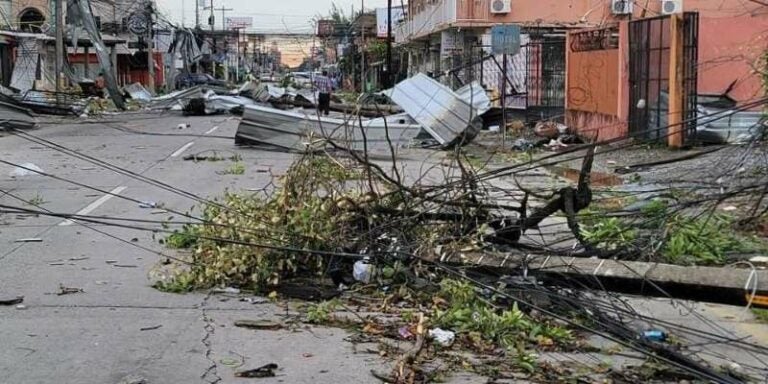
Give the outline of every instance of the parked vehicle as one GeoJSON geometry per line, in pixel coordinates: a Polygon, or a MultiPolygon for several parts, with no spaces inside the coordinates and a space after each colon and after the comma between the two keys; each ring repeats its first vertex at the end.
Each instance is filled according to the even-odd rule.
{"type": "Polygon", "coordinates": [[[293,83],[297,86],[305,88],[310,88],[312,85],[312,77],[310,73],[297,72],[292,74],[293,79],[293,83]]]}
{"type": "Polygon", "coordinates": [[[259,76],[259,80],[265,82],[274,82],[276,81],[276,77],[274,76],[273,72],[267,71],[262,71],[259,76]]]}
{"type": "Polygon", "coordinates": [[[225,86],[228,84],[223,80],[217,79],[210,75],[206,74],[190,73],[192,74],[185,74],[179,75],[176,79],[176,88],[179,89],[187,88],[199,85],[221,86],[225,86]]]}

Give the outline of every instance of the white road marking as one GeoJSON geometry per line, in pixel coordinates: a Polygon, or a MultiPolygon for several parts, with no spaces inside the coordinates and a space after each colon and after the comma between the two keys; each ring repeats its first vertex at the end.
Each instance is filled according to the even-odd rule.
{"type": "MultiPolygon", "coordinates": [[[[110,191],[110,193],[103,196],[87,206],[74,215],[87,215],[89,214],[108,201],[116,195],[118,195],[122,192],[128,188],[125,186],[120,186],[110,191]]],[[[75,223],[73,220],[67,219],[58,224],[60,226],[69,226],[75,223]]]]}
{"type": "Polygon", "coordinates": [[[218,126],[214,126],[214,127],[203,134],[208,135],[212,133],[218,129],[219,128],[218,126]]]}
{"type": "Polygon", "coordinates": [[[193,142],[189,142],[171,154],[171,157],[177,157],[193,145],[196,144],[193,142]]]}

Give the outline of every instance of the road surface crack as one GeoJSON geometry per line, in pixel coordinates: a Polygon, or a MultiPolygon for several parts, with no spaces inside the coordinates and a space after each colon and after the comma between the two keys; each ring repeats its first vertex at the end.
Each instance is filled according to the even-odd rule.
{"type": "Polygon", "coordinates": [[[214,321],[209,316],[207,306],[209,300],[212,295],[210,291],[203,300],[201,304],[202,317],[205,324],[204,328],[205,334],[201,341],[205,348],[205,357],[210,363],[203,374],[202,373],[201,378],[211,384],[215,384],[221,382],[222,380],[217,371],[218,367],[216,361],[212,356],[213,352],[211,339],[215,333],[215,328],[214,321]]]}

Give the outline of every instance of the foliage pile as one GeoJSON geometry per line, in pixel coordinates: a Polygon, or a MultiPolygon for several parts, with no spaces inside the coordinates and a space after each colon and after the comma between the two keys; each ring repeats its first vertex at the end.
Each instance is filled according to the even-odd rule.
{"type": "Polygon", "coordinates": [[[638,215],[629,215],[613,216],[608,212],[593,209],[581,213],[582,225],[581,232],[585,239],[601,249],[611,251],[631,251],[636,254],[641,253],[654,260],[681,265],[721,265],[735,261],[734,256],[757,252],[765,249],[765,244],[757,238],[737,233],[735,220],[725,215],[710,212],[696,213],[673,207],[666,200],[656,199],[643,206],[638,215]]]}
{"type": "Polygon", "coordinates": [[[396,227],[394,236],[371,229],[392,219],[388,214],[404,205],[404,199],[397,193],[380,195],[372,189],[385,190],[384,183],[368,173],[368,168],[359,169],[321,154],[306,154],[291,167],[271,195],[226,193],[221,199],[202,206],[202,217],[206,223],[186,226],[164,240],[169,248],[193,248],[193,265],[184,280],[190,282],[195,289],[221,285],[234,285],[261,290],[279,283],[282,279],[298,275],[309,276],[322,274],[328,271],[328,257],[320,256],[318,252],[338,252],[372,254],[406,242],[423,246],[440,237],[440,226],[423,229],[418,220],[411,220],[396,227]]]}
{"type": "Polygon", "coordinates": [[[465,334],[477,347],[481,347],[483,343],[493,346],[500,346],[511,351],[522,351],[529,342],[544,347],[567,344],[573,340],[571,333],[566,329],[556,325],[547,324],[533,319],[519,310],[516,304],[509,309],[499,310],[489,302],[479,297],[473,285],[468,282],[446,279],[441,282],[441,289],[438,295],[442,300],[443,308],[437,308],[433,314],[433,323],[437,326],[465,334]]]}
{"type": "Polygon", "coordinates": [[[325,163],[313,155],[308,155],[294,164],[283,178],[281,185],[271,197],[226,193],[221,201],[203,206],[203,217],[208,224],[187,227],[183,234],[171,235],[176,240],[196,239],[193,260],[195,264],[190,271],[197,287],[231,284],[258,289],[276,284],[283,278],[300,272],[319,273],[324,271],[326,266],[324,258],[309,253],[280,249],[285,246],[296,250],[341,251],[345,232],[349,231],[353,213],[345,209],[345,202],[354,201],[356,195],[347,189],[345,182],[351,176],[349,172],[337,165],[325,163]]]}

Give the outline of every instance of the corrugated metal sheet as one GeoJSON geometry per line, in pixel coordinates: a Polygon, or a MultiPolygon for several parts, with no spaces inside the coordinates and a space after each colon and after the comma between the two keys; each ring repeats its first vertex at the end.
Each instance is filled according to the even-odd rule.
{"type": "Polygon", "coordinates": [[[27,91],[33,88],[39,64],[38,42],[36,38],[24,37],[18,39],[18,51],[10,85],[12,87],[21,91],[27,91]]]}
{"type": "Polygon", "coordinates": [[[723,109],[707,108],[699,107],[698,114],[698,121],[704,123],[697,126],[696,135],[696,139],[701,142],[710,143],[743,143],[748,142],[763,136],[766,130],[764,114],[759,111],[741,111],[733,113],[729,110],[723,109]],[[718,114],[714,116],[723,116],[717,120],[712,114],[718,114]]]}
{"type": "Polygon", "coordinates": [[[7,128],[24,129],[33,128],[35,125],[35,120],[31,114],[26,110],[11,103],[0,101],[0,129],[7,128]]]}
{"type": "Polygon", "coordinates": [[[333,117],[319,116],[312,110],[296,109],[287,111],[260,105],[249,105],[245,107],[243,118],[236,134],[236,143],[244,143],[253,142],[288,149],[304,150],[308,141],[332,139],[336,144],[355,150],[374,150],[379,149],[388,150],[390,141],[397,147],[410,144],[422,128],[407,115],[394,115],[384,118],[365,120],[349,119],[333,117]]]}
{"type": "Polygon", "coordinates": [[[420,73],[397,84],[391,93],[391,99],[401,107],[442,145],[447,146],[453,145],[459,142],[466,142],[472,139],[480,130],[479,113],[460,97],[450,89],[424,74],[420,73]]]}
{"type": "Polygon", "coordinates": [[[477,113],[481,115],[488,111],[491,107],[491,102],[485,90],[478,81],[475,81],[462,87],[456,91],[457,95],[468,104],[471,104],[477,111],[477,113]]]}

